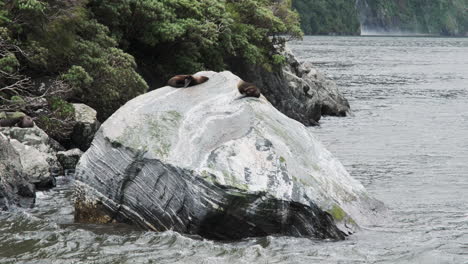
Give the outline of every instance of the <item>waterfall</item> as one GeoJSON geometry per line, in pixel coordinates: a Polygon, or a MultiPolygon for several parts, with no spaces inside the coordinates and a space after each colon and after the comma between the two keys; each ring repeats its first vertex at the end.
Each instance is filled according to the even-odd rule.
{"type": "MultiPolygon", "coordinates": [[[[358,18],[360,23],[361,36],[370,35],[387,35],[392,36],[399,35],[397,36],[418,35],[429,35],[427,34],[422,34],[417,32],[417,30],[409,31],[411,30],[401,30],[401,22],[398,18],[392,17],[388,17],[386,14],[386,10],[379,9],[374,6],[369,5],[368,0],[356,0],[355,5],[358,14],[358,18]]],[[[418,23],[415,20],[414,23],[418,23]]]]}

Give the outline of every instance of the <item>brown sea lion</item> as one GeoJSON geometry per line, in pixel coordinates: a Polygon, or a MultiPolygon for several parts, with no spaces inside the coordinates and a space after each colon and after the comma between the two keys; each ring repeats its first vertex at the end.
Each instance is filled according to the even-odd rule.
{"type": "Polygon", "coordinates": [[[12,127],[17,126],[21,128],[27,128],[34,127],[34,122],[32,118],[28,116],[25,116],[21,117],[6,119],[1,119],[0,122],[0,127],[12,127]]]}
{"type": "Polygon", "coordinates": [[[246,82],[242,80],[238,82],[238,91],[246,97],[254,97],[259,98],[261,94],[260,91],[254,84],[246,82]]]}
{"type": "Polygon", "coordinates": [[[19,121],[18,126],[22,128],[29,128],[34,127],[34,123],[33,119],[29,116],[25,116],[19,121]]]}
{"type": "Polygon", "coordinates": [[[22,117],[16,117],[18,118],[14,118],[0,119],[0,127],[12,127],[17,125],[22,119],[22,117]]]}
{"type": "Polygon", "coordinates": [[[167,82],[167,85],[178,88],[182,87],[187,88],[185,87],[193,86],[204,83],[205,82],[209,80],[209,78],[205,76],[182,75],[181,75],[177,75],[173,77],[167,82]]]}

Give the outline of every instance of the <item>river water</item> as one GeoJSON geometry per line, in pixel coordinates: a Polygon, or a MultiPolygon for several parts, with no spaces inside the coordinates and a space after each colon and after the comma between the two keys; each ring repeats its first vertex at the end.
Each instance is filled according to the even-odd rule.
{"type": "Polygon", "coordinates": [[[0,263],[256,263],[468,263],[468,38],[354,37],[305,37],[303,41],[290,44],[301,60],[309,61],[318,66],[337,82],[349,100],[353,111],[352,116],[344,118],[327,117],[321,120],[321,127],[310,128],[340,160],[354,177],[361,181],[372,195],[385,203],[389,207],[385,220],[374,226],[367,226],[346,240],[338,242],[286,237],[253,238],[233,243],[221,243],[181,235],[174,232],[155,233],[136,230],[124,225],[81,225],[73,223],[72,191],[72,179],[63,176],[59,180],[59,187],[47,192],[39,192],[36,208],[0,214],[0,263]]]}

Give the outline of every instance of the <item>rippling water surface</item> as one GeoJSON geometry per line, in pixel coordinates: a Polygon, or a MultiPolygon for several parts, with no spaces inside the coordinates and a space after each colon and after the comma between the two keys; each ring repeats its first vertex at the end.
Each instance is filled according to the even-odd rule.
{"type": "Polygon", "coordinates": [[[157,233],[140,231],[121,225],[102,226],[73,224],[73,212],[69,179],[61,177],[59,187],[47,192],[39,192],[35,209],[0,214],[0,263],[262,263],[468,263],[468,39],[444,38],[328,37],[307,37],[302,41],[290,45],[301,60],[309,61],[318,66],[337,82],[349,100],[354,114],[346,118],[323,118],[320,127],[311,129],[341,161],[352,175],[363,183],[372,195],[384,202],[389,207],[388,218],[377,226],[369,226],[344,241],[338,242],[282,237],[255,238],[233,243],[220,243],[182,235],[172,232],[157,233]]]}

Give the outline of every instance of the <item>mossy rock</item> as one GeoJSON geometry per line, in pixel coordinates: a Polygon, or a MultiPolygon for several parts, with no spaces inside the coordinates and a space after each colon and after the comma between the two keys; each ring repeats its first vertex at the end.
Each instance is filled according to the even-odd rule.
{"type": "Polygon", "coordinates": [[[18,118],[26,116],[24,113],[20,112],[0,112],[0,119],[11,119],[18,118]]]}

